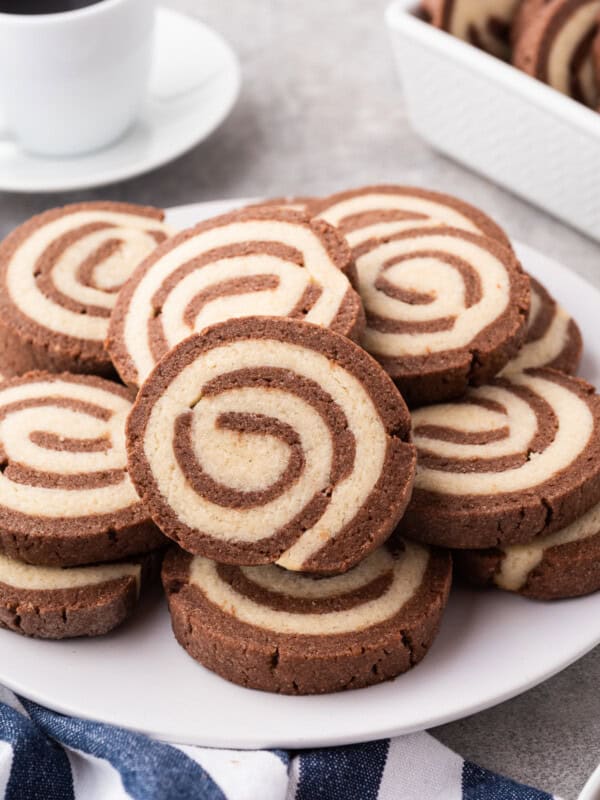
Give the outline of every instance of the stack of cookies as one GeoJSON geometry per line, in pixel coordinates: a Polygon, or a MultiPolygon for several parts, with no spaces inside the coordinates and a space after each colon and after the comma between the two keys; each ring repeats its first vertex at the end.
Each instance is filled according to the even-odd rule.
{"type": "Polygon", "coordinates": [[[578,327],[538,281],[525,276],[504,233],[482,213],[448,197],[390,186],[365,188],[313,202],[312,212],[343,230],[353,250],[367,321],[363,344],[393,378],[412,407],[412,438],[419,454],[413,495],[397,531],[411,540],[453,550],[456,567],[467,580],[478,585],[493,585],[539,599],[571,597],[600,589],[600,465],[598,417],[600,400],[591,386],[574,377],[583,347],[578,327]]]}
{"type": "Polygon", "coordinates": [[[600,105],[600,0],[494,0],[490,3],[479,0],[422,0],[423,16],[436,26],[502,59],[512,61],[513,66],[596,110],[600,105]]]}
{"type": "Polygon", "coordinates": [[[116,203],[85,203],[51,211],[36,217],[14,231],[0,246],[0,348],[4,381],[0,385],[0,625],[23,634],[49,638],[103,634],[122,622],[135,608],[142,585],[157,571],[165,540],[137,496],[127,470],[125,424],[134,395],[121,384],[102,376],[117,377],[103,344],[116,294],[137,263],[170,234],[159,210],[116,203]]]}
{"type": "Polygon", "coordinates": [[[577,326],[539,283],[525,274],[504,232],[485,213],[453,197],[409,187],[374,185],[324,198],[282,197],[209,220],[172,236],[155,210],[109,205],[52,211],[16,230],[0,248],[4,314],[0,316],[1,370],[11,377],[0,385],[0,551],[0,624],[32,635],[59,636],[103,633],[125,616],[135,600],[140,577],[150,574],[165,536],[172,541],[161,574],[177,640],[202,665],[243,686],[294,694],[319,693],[374,684],[408,670],[424,657],[437,633],[450,588],[453,557],[465,579],[543,599],[573,596],[600,589],[600,400],[589,385],[574,377],[583,346],[577,326]]]}
{"type": "Polygon", "coordinates": [[[140,389],[127,428],[130,473],[142,500],[160,529],[180,546],[167,554],[162,573],[177,639],[199,661],[229,679],[245,686],[286,693],[314,693],[368,685],[404,672],[423,657],[437,631],[450,586],[450,557],[422,545],[391,537],[411,497],[416,462],[408,409],[392,379],[356,342],[364,336],[365,319],[354,258],[343,236],[325,221],[298,211],[300,199],[279,199],[263,206],[245,209],[204,222],[166,242],[139,266],[117,301],[108,336],[108,348],[123,380],[140,389]]]}

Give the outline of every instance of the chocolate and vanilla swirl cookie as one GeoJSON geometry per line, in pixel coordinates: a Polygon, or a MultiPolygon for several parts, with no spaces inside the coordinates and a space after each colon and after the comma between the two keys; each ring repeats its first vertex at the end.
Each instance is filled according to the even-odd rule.
{"type": "Polygon", "coordinates": [[[144,257],[169,235],[169,228],[163,223],[164,213],[158,209],[115,202],[89,202],[57,208],[34,217],[13,231],[0,245],[0,366],[6,375],[17,375],[33,369],[46,369],[53,372],[65,371],[112,376],[114,370],[104,346],[110,316],[118,291],[144,257]]]}
{"type": "Polygon", "coordinates": [[[68,374],[30,373],[24,377],[11,379],[0,385],[0,552],[33,565],[70,566],[117,560],[130,554],[143,553],[160,546],[164,539],[141,504],[128,474],[125,441],[125,421],[131,407],[129,393],[124,387],[94,376],[76,376],[68,374]]]}
{"type": "Polygon", "coordinates": [[[107,345],[116,367],[125,383],[138,387],[164,354],[184,338],[217,322],[250,315],[287,316],[318,324],[356,339],[364,328],[364,315],[360,299],[350,284],[356,281],[354,263],[345,241],[323,221],[311,221],[301,213],[278,208],[257,208],[237,211],[207,221],[173,238],[142,263],[120,295],[112,317],[107,345]]]}
{"type": "Polygon", "coordinates": [[[103,635],[119,625],[132,615],[137,605],[140,593],[145,585],[158,571],[161,555],[154,553],[117,563],[67,568],[34,566],[0,554],[0,627],[28,636],[53,639],[103,635]]]}
{"type": "Polygon", "coordinates": [[[384,238],[397,233],[421,227],[430,227],[434,225],[445,225],[492,238],[511,250],[510,241],[502,229],[489,217],[477,208],[455,197],[441,193],[409,186],[387,184],[366,186],[342,192],[320,199],[316,199],[308,205],[308,213],[333,225],[342,233],[353,249],[373,238],[384,238]]]}
{"type": "Polygon", "coordinates": [[[417,664],[426,654],[436,635],[451,583],[451,556],[411,543],[398,542],[380,547],[345,575],[322,578],[280,570],[274,565],[247,567],[219,565],[207,559],[175,550],[167,554],[163,568],[163,578],[176,638],[193,658],[224,678],[247,687],[288,694],[313,694],[365,687],[395,677],[417,664]]]}
{"type": "Polygon", "coordinates": [[[415,449],[408,441],[411,422],[405,404],[391,380],[372,358],[347,338],[311,324],[284,318],[259,317],[229,320],[185,340],[165,356],[140,390],[126,427],[130,472],[143,501],[159,527],[188,551],[224,563],[255,565],[275,562],[288,569],[324,573],[346,572],[388,537],[408,503],[414,475],[415,449]]]}
{"type": "Polygon", "coordinates": [[[508,59],[510,34],[511,25],[520,0],[421,0],[426,15],[431,23],[455,36],[468,42],[477,47],[501,58],[508,59]]]}
{"type": "Polygon", "coordinates": [[[378,360],[394,380],[410,406],[424,405],[462,396],[469,386],[484,383],[500,371],[517,352],[524,338],[530,303],[529,282],[514,254],[493,239],[444,226],[418,228],[367,240],[354,248],[361,297],[366,311],[367,323],[361,342],[364,348],[378,360]]]}
{"type": "Polygon", "coordinates": [[[549,0],[540,4],[540,0],[524,0],[517,26],[512,61],[516,67],[558,90],[591,107],[596,107],[598,103],[598,87],[594,66],[593,43],[598,30],[598,21],[600,13],[600,0],[549,0]]]}
{"type": "Polygon", "coordinates": [[[530,276],[531,288],[531,307],[527,327],[525,343],[515,358],[511,359],[501,374],[537,367],[549,367],[571,374],[576,372],[580,361],[583,347],[581,332],[575,321],[551,296],[542,284],[530,276]]]}
{"type": "Polygon", "coordinates": [[[582,516],[566,527],[549,535],[540,537],[529,543],[512,545],[502,548],[456,551],[455,563],[462,577],[474,585],[482,587],[493,586],[538,600],[551,600],[586,595],[600,590],[600,504],[596,504],[582,516]]]}
{"type": "Polygon", "coordinates": [[[404,535],[424,542],[461,549],[494,547],[527,542],[567,527],[600,500],[600,398],[587,382],[550,369],[532,369],[494,380],[490,385],[471,390],[462,401],[419,409],[413,415],[413,440],[418,450],[418,464],[413,497],[400,526],[404,535]]]}

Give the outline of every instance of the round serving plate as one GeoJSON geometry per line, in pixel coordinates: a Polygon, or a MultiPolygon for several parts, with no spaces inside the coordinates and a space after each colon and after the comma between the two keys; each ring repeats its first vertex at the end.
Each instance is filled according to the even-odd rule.
{"type": "MultiPolygon", "coordinates": [[[[600,594],[553,603],[540,603],[498,591],[480,592],[454,588],[439,635],[426,659],[417,668],[393,681],[357,691],[310,697],[270,695],[232,685],[198,665],[178,646],[171,633],[169,615],[159,590],[145,598],[134,619],[104,638],[48,642],[25,638],[0,630],[0,681],[22,695],[62,712],[138,730],[166,741],[218,747],[247,748],[301,748],[353,743],[417,731],[470,715],[522,693],[568,666],[600,643],[600,594]]],[[[600,385],[600,342],[596,334],[600,292],[565,267],[518,242],[515,247],[526,269],[539,278],[578,320],[587,346],[581,374],[595,384],[600,385]]],[[[169,221],[179,228],[249,202],[240,199],[215,203],[204,203],[170,210],[169,221]]]]}

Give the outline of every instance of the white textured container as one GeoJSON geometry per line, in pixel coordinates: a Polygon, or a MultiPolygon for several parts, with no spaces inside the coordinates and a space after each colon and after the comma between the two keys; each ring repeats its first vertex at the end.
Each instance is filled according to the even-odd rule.
{"type": "Polygon", "coordinates": [[[409,117],[415,130],[435,148],[481,173],[599,241],[600,237],[600,115],[503,62],[428,24],[414,15],[415,0],[396,0],[387,9],[386,18],[405,95],[409,117]]]}

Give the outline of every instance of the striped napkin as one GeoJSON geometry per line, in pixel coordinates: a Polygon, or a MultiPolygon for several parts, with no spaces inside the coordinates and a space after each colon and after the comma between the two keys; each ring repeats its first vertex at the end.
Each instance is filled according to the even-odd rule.
{"type": "Polygon", "coordinates": [[[499,776],[459,757],[425,733],[351,746],[292,752],[219,750],[188,746],[171,746],[109,725],[63,716],[17,696],[0,686],[0,800],[206,800],[557,800],[551,795],[499,776]]]}

